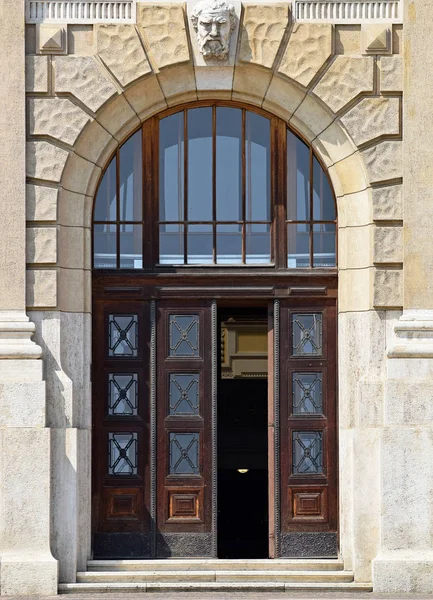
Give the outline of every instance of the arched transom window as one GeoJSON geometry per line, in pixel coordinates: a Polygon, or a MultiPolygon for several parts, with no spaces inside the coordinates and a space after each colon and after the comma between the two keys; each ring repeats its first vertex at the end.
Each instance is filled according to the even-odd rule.
{"type": "Polygon", "coordinates": [[[312,149],[281,120],[260,111],[249,110],[237,105],[208,104],[193,106],[152,118],[119,147],[105,171],[99,184],[94,207],[94,269],[140,269],[153,270],[185,266],[252,266],[282,269],[332,268],[336,266],[336,214],[335,199],[327,174],[312,149]]]}

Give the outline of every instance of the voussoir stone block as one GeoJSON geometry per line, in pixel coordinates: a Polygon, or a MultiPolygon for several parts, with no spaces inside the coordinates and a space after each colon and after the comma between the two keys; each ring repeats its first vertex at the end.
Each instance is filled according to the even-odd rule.
{"type": "Polygon", "coordinates": [[[26,303],[28,308],[51,308],[56,306],[57,300],[57,274],[56,270],[40,269],[26,270],[26,303]]]}
{"type": "Polygon", "coordinates": [[[273,112],[274,112],[284,119],[289,119],[299,106],[305,97],[305,93],[296,85],[278,76],[274,75],[267,90],[262,107],[273,112]]]}
{"type": "Polygon", "coordinates": [[[54,187],[50,187],[27,184],[26,187],[26,220],[31,221],[56,221],[57,217],[57,206],[58,188],[54,187]]]}
{"type": "Polygon", "coordinates": [[[88,107],[91,111],[95,112],[112,96],[117,93],[116,87],[103,72],[103,68],[98,64],[94,57],[84,57],[67,56],[63,57],[55,57],[55,91],[62,93],[71,93],[88,107]]]}
{"type": "Polygon", "coordinates": [[[403,89],[403,57],[398,55],[392,55],[394,56],[381,57],[379,62],[380,78],[380,89],[384,92],[401,92],[403,89]]]}
{"type": "Polygon", "coordinates": [[[68,99],[64,98],[32,98],[28,100],[29,118],[29,133],[32,135],[46,135],[62,141],[68,144],[73,145],[85,125],[91,118],[87,113],[68,99]]]}
{"type": "Polygon", "coordinates": [[[57,259],[57,231],[55,227],[32,227],[26,229],[26,257],[27,263],[55,263],[57,259]]]}
{"type": "Polygon", "coordinates": [[[400,102],[399,98],[378,97],[380,98],[364,98],[354,107],[342,117],[341,121],[354,141],[358,146],[381,136],[388,135],[398,135],[400,132],[400,102]]]}
{"type": "Polygon", "coordinates": [[[319,23],[299,23],[295,27],[291,35],[279,68],[279,72],[295,80],[306,87],[309,85],[320,69],[333,54],[333,30],[331,24],[319,23]]]}
{"type": "Polygon", "coordinates": [[[402,177],[402,145],[400,141],[384,141],[371,148],[363,151],[362,153],[364,161],[369,177],[370,183],[373,183],[402,177]]]}
{"type": "Polygon", "coordinates": [[[152,4],[140,3],[138,6],[137,24],[142,27],[143,35],[155,66],[159,68],[182,62],[189,61],[190,59],[183,6],[180,4],[169,3],[165,4],[152,4]]]}
{"type": "Polygon", "coordinates": [[[384,227],[375,227],[373,231],[373,262],[378,263],[403,263],[403,227],[387,226],[384,227]]]}
{"type": "Polygon", "coordinates": [[[48,92],[48,56],[36,56],[30,55],[26,57],[25,71],[26,91],[29,92],[48,92]]]}
{"type": "Polygon", "coordinates": [[[288,4],[280,3],[274,4],[244,4],[244,13],[239,54],[239,60],[244,62],[257,64],[268,68],[272,67],[289,20],[289,8],[288,4]]]}
{"type": "Polygon", "coordinates": [[[357,57],[340,55],[336,57],[329,69],[328,69],[313,90],[316,95],[335,112],[339,111],[348,103],[363,92],[373,92],[374,87],[373,57],[357,57]]]}
{"type": "Polygon", "coordinates": [[[53,145],[46,141],[29,141],[26,146],[26,172],[27,176],[50,181],[59,182],[69,153],[63,149],[53,145]]]}
{"type": "Polygon", "coordinates": [[[402,189],[402,185],[394,185],[390,186],[373,188],[372,195],[373,220],[399,220],[403,219],[403,212],[402,189]]]}
{"type": "Polygon", "coordinates": [[[126,86],[133,81],[151,72],[151,68],[148,61],[134,25],[124,24],[111,25],[101,24],[96,27],[97,39],[97,51],[100,57],[107,67],[122,86],[126,86]]]}
{"type": "Polygon", "coordinates": [[[392,307],[394,308],[403,306],[403,271],[399,270],[377,270],[374,272],[373,283],[373,303],[374,307],[392,307]]]}

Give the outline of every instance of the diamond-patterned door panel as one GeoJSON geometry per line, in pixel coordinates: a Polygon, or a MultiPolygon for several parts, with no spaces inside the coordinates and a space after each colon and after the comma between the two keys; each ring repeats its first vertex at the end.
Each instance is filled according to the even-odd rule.
{"type": "Polygon", "coordinates": [[[322,405],[322,373],[318,372],[294,372],[292,375],[292,408],[293,414],[321,414],[323,410],[322,405]]]}
{"type": "Polygon", "coordinates": [[[108,414],[111,416],[120,416],[125,417],[136,416],[138,413],[138,375],[135,373],[126,374],[112,373],[109,374],[108,389],[108,414]]]}
{"type": "Polygon", "coordinates": [[[169,378],[169,415],[199,415],[199,373],[170,373],[169,378]]]}
{"type": "Polygon", "coordinates": [[[138,315],[118,315],[110,314],[108,325],[108,353],[110,357],[138,357],[138,315]]]}
{"type": "Polygon", "coordinates": [[[304,313],[292,314],[292,352],[294,356],[322,356],[322,313],[316,313],[308,314],[304,313]]]}
{"type": "Polygon", "coordinates": [[[293,431],[292,435],[293,451],[292,467],[294,475],[303,474],[318,474],[323,473],[322,457],[323,453],[322,435],[322,431],[293,431]]]}
{"type": "Polygon", "coordinates": [[[199,444],[200,434],[198,433],[169,433],[169,471],[170,475],[200,475],[199,456],[199,444]]]}
{"type": "Polygon", "coordinates": [[[196,314],[185,315],[187,314],[169,314],[169,357],[190,358],[199,357],[199,316],[196,314]]]}
{"type": "Polygon", "coordinates": [[[138,434],[126,432],[110,432],[108,435],[108,471],[109,475],[122,475],[137,475],[138,465],[138,434]]]}

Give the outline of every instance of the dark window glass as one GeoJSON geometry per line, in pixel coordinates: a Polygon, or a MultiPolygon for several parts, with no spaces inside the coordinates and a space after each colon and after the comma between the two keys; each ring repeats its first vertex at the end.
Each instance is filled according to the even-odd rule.
{"type": "Polygon", "coordinates": [[[119,172],[120,201],[119,210],[120,210],[119,221],[142,221],[142,133],[140,129],[120,147],[119,159],[119,172]]]}
{"type": "Polygon", "coordinates": [[[322,457],[323,457],[322,436],[322,432],[318,431],[293,431],[293,466],[293,474],[318,474],[323,472],[322,457]]]}
{"type": "Polygon", "coordinates": [[[108,433],[108,474],[119,476],[137,475],[138,467],[138,433],[121,432],[123,433],[108,433]]]}
{"type": "Polygon", "coordinates": [[[220,221],[235,221],[242,220],[242,113],[241,109],[221,108],[216,108],[216,218],[220,221]]]}
{"type": "Polygon", "coordinates": [[[212,221],[212,202],[213,178],[212,157],[213,153],[212,130],[212,108],[198,108],[187,111],[188,145],[188,219],[194,221],[212,221]]]}
{"type": "Polygon", "coordinates": [[[171,373],[169,377],[169,415],[199,415],[199,373],[188,374],[186,373],[171,373]]]}
{"type": "Polygon", "coordinates": [[[116,194],[116,157],[114,157],[106,170],[98,189],[95,201],[94,217],[94,221],[117,221],[116,194]]]}
{"type": "Polygon", "coordinates": [[[270,120],[247,110],[246,115],[245,149],[246,163],[246,212],[245,219],[248,221],[271,221],[271,182],[270,171],[271,167],[270,132],[270,120]]]}
{"type": "Polygon", "coordinates": [[[136,357],[138,354],[138,315],[109,315],[108,326],[108,354],[113,357],[118,356],[123,356],[136,357]]]}
{"type": "Polygon", "coordinates": [[[184,218],[184,113],[182,111],[160,120],[159,135],[159,205],[160,221],[182,221],[184,218]]]}
{"type": "Polygon", "coordinates": [[[197,314],[191,315],[169,315],[169,357],[199,357],[199,318],[197,314]]]}
{"type": "Polygon", "coordinates": [[[169,433],[169,473],[172,475],[200,475],[199,460],[199,433],[169,433]]]}

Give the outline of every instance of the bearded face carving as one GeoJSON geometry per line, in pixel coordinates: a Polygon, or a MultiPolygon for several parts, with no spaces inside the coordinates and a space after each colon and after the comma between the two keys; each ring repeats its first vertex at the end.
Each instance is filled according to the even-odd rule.
{"type": "Polygon", "coordinates": [[[223,0],[205,0],[195,5],[191,17],[192,24],[196,33],[200,51],[205,59],[213,58],[211,59],[223,60],[227,59],[229,54],[231,34],[236,25],[236,15],[234,7],[223,0]]]}

